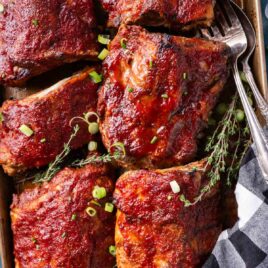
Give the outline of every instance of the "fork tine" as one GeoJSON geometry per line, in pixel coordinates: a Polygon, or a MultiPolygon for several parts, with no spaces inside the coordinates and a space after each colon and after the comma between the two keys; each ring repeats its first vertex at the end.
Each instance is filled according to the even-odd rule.
{"type": "Polygon", "coordinates": [[[221,8],[218,4],[216,4],[215,9],[215,13],[216,17],[215,15],[217,21],[220,25],[224,34],[226,34],[227,31],[228,33],[229,27],[229,26],[224,14],[221,8]]]}
{"type": "Polygon", "coordinates": [[[239,20],[229,0],[222,0],[224,1],[220,1],[222,5],[225,10],[226,14],[232,25],[240,26],[241,24],[236,22],[239,22],[239,20]]]}
{"type": "Polygon", "coordinates": [[[201,36],[202,34],[205,38],[210,39],[211,39],[211,35],[208,29],[204,28],[200,29],[201,36]]]}
{"type": "Polygon", "coordinates": [[[214,36],[214,38],[220,38],[222,35],[217,25],[215,25],[211,27],[211,30],[214,36]]]}

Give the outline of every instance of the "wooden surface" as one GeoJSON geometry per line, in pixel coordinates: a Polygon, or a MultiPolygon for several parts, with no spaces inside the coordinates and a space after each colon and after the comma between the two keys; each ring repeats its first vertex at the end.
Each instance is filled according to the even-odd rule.
{"type": "MultiPolygon", "coordinates": [[[[4,175],[0,169],[0,247],[2,254],[2,268],[9,268],[14,267],[13,261],[12,246],[12,236],[10,226],[9,207],[11,202],[12,194],[13,190],[12,179],[4,175]]],[[[254,55],[253,64],[253,68],[257,83],[268,101],[267,76],[265,62],[265,58],[264,45],[262,24],[261,17],[261,11],[260,0],[243,0],[242,5],[251,20],[254,24],[256,30],[257,36],[258,45],[256,51],[254,55]]],[[[22,92],[23,94],[26,92],[22,92]]]]}

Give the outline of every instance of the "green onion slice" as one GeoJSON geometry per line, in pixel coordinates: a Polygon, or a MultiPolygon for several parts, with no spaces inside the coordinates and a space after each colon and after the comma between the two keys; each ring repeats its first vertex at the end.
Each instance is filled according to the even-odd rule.
{"type": "Polygon", "coordinates": [[[19,129],[22,133],[28,137],[32,136],[34,132],[33,131],[31,128],[24,124],[22,124],[19,129]]]}
{"type": "Polygon", "coordinates": [[[98,143],[94,141],[90,141],[88,145],[88,149],[90,152],[95,151],[97,150],[98,144],[98,143]]]}
{"type": "Polygon", "coordinates": [[[75,215],[74,213],[71,218],[72,221],[75,221],[77,217],[76,213],[75,215]]]}
{"type": "Polygon", "coordinates": [[[124,158],[126,156],[126,152],[124,144],[121,142],[116,142],[112,145],[111,145],[110,149],[113,147],[117,148],[121,153],[123,153],[124,158]]]}
{"type": "Polygon", "coordinates": [[[98,114],[95,112],[89,112],[85,114],[84,113],[84,117],[86,121],[89,121],[89,119],[91,116],[95,116],[97,118],[97,122],[99,122],[100,119],[98,114]]]}
{"type": "Polygon", "coordinates": [[[187,77],[187,73],[184,72],[183,75],[183,79],[186,80],[188,76],[187,77]]]}
{"type": "Polygon", "coordinates": [[[116,246],[112,245],[110,245],[109,248],[109,253],[113,256],[117,255],[116,254],[116,246]]]}
{"type": "Polygon", "coordinates": [[[2,112],[0,112],[0,122],[1,124],[4,120],[4,116],[2,112]]]}
{"type": "Polygon", "coordinates": [[[41,143],[45,143],[46,142],[46,138],[42,138],[40,141],[41,143]]]}
{"type": "Polygon", "coordinates": [[[108,38],[111,36],[107,35],[98,35],[98,42],[104,45],[108,45],[110,43],[110,39],[108,38]]]}
{"type": "Polygon", "coordinates": [[[120,40],[120,44],[123,49],[126,49],[127,48],[127,44],[125,43],[127,43],[127,39],[126,38],[123,38],[120,40]]]}
{"type": "Polygon", "coordinates": [[[32,23],[36,28],[39,24],[39,21],[37,19],[33,19],[32,22],[32,23]]]}
{"type": "Polygon", "coordinates": [[[91,203],[100,207],[101,207],[101,204],[94,200],[91,200],[90,203],[91,203]]]}
{"type": "Polygon", "coordinates": [[[108,56],[109,52],[105,47],[99,54],[98,57],[98,59],[103,60],[108,56]]]}
{"type": "Polygon", "coordinates": [[[173,192],[174,194],[175,192],[175,194],[180,192],[180,187],[178,183],[176,183],[178,182],[174,180],[170,182],[170,186],[173,192]]]}
{"type": "Polygon", "coordinates": [[[105,205],[105,209],[103,209],[107,212],[112,213],[114,209],[114,205],[111,203],[106,203],[105,205]]]}
{"type": "Polygon", "coordinates": [[[102,81],[102,75],[97,73],[96,71],[93,71],[89,73],[89,75],[93,81],[93,82],[97,84],[97,83],[101,83],[102,81]]]}
{"type": "Polygon", "coordinates": [[[155,144],[158,140],[158,137],[156,136],[154,136],[150,142],[151,144],[155,144]]]}
{"type": "Polygon", "coordinates": [[[92,192],[92,196],[97,199],[101,199],[105,197],[106,197],[106,189],[103,187],[95,186],[92,192]]]}
{"type": "Polygon", "coordinates": [[[91,217],[94,217],[97,213],[95,209],[91,207],[87,207],[86,209],[86,213],[91,217]]]}
{"type": "Polygon", "coordinates": [[[96,122],[91,122],[90,124],[89,122],[88,129],[89,133],[92,135],[94,135],[98,133],[99,131],[99,124],[96,122]]]}
{"type": "Polygon", "coordinates": [[[129,88],[127,89],[129,93],[133,92],[135,90],[133,88],[129,88]]]}
{"type": "Polygon", "coordinates": [[[0,13],[3,13],[4,11],[4,5],[2,4],[0,4],[0,13]]]}
{"type": "Polygon", "coordinates": [[[167,93],[161,95],[161,97],[165,99],[168,99],[170,97],[166,94],[167,93]]]}

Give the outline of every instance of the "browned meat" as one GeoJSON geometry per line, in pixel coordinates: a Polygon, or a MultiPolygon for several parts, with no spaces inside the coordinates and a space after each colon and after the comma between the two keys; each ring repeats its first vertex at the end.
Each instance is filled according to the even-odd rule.
{"type": "Polygon", "coordinates": [[[105,204],[110,201],[114,186],[109,173],[109,167],[105,166],[96,166],[90,165],[79,169],[66,168],[59,173],[48,183],[30,190],[25,190],[21,195],[15,195],[11,208],[12,226],[14,238],[14,249],[16,268],[42,268],[46,267],[57,268],[84,268],[88,267],[95,268],[112,268],[116,259],[109,252],[109,247],[114,244],[114,214],[104,210],[105,204]],[[106,189],[107,197],[100,199],[93,199],[92,192],[95,186],[103,187],[106,189]],[[93,208],[97,213],[93,216],[89,216],[85,210],[89,207],[93,208]]]}
{"type": "Polygon", "coordinates": [[[183,29],[188,29],[200,25],[210,25],[214,17],[213,6],[213,0],[138,0],[101,0],[103,6],[109,14],[108,26],[117,27],[121,24],[138,24],[148,26],[162,26],[173,27],[183,29]]]}
{"type": "MultiPolygon", "coordinates": [[[[69,123],[72,118],[76,116],[80,116],[85,112],[92,111],[96,111],[98,85],[93,82],[88,74],[93,71],[93,68],[88,68],[78,74],[64,80],[45,90],[21,100],[6,101],[0,110],[2,119],[0,123],[0,161],[6,173],[13,175],[31,168],[45,166],[55,158],[63,149],[63,145],[68,141],[73,130],[69,123]],[[28,127],[33,131],[32,135],[28,136],[20,130],[22,124],[28,127]]],[[[80,147],[87,143],[95,137],[89,134],[86,124],[81,121],[75,121],[74,126],[77,122],[80,126],[78,134],[71,144],[71,148],[75,149],[80,147]]]]}
{"type": "Polygon", "coordinates": [[[97,56],[97,51],[96,34],[94,29],[96,26],[92,0],[76,0],[72,1],[60,0],[50,0],[46,1],[40,0],[16,0],[12,1],[4,0],[0,2],[4,9],[0,16],[0,23],[1,27],[0,36],[1,45],[0,50],[0,83],[16,84],[22,83],[31,77],[35,76],[55,67],[63,64],[67,62],[72,62],[84,58],[88,59],[97,56]]]}
{"type": "Polygon", "coordinates": [[[170,268],[189,268],[200,267],[200,265],[211,251],[221,230],[219,211],[219,187],[214,188],[208,195],[204,196],[202,201],[191,207],[185,207],[178,196],[182,193],[191,200],[198,195],[200,190],[208,181],[203,171],[205,162],[197,162],[186,166],[173,168],[164,170],[148,170],[130,171],[121,176],[117,182],[114,197],[118,210],[117,215],[115,239],[117,248],[116,252],[117,264],[119,268],[161,268],[165,267],[170,268]],[[169,183],[175,180],[180,187],[180,193],[174,194],[169,183]]]}
{"type": "Polygon", "coordinates": [[[109,55],[104,62],[105,82],[99,93],[98,111],[101,117],[101,131],[104,144],[108,148],[116,142],[122,142],[126,148],[127,157],[120,164],[129,168],[136,167],[167,167],[191,161],[195,155],[197,148],[197,136],[206,124],[210,113],[215,104],[216,100],[228,77],[228,61],[229,49],[223,44],[194,38],[190,39],[162,34],[150,33],[138,26],[120,27],[119,33],[111,43],[109,55]]]}

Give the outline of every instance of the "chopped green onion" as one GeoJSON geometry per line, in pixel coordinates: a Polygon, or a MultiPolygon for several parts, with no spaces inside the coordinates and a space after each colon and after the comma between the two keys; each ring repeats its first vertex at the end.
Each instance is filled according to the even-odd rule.
{"type": "Polygon", "coordinates": [[[61,237],[64,238],[66,237],[67,233],[65,232],[63,233],[62,233],[61,237]]]}
{"type": "Polygon", "coordinates": [[[94,200],[91,200],[90,203],[91,203],[100,207],[101,207],[101,204],[94,200]]]}
{"type": "Polygon", "coordinates": [[[175,194],[180,192],[180,187],[178,183],[176,183],[178,182],[174,180],[170,182],[170,186],[173,192],[174,194],[175,192],[175,194]]]}
{"type": "Polygon", "coordinates": [[[106,203],[105,205],[105,209],[103,209],[107,212],[112,213],[114,208],[114,205],[111,203],[106,203]]]}
{"type": "Polygon", "coordinates": [[[32,22],[32,23],[36,28],[39,24],[39,21],[37,19],[33,19],[32,22]]]}
{"type": "Polygon", "coordinates": [[[133,92],[134,91],[133,88],[129,88],[127,89],[129,93],[133,92]]]}
{"type": "Polygon", "coordinates": [[[115,142],[112,146],[111,144],[110,150],[113,146],[114,147],[118,149],[123,153],[123,156],[126,156],[126,152],[124,144],[121,142],[115,142]]]}
{"type": "Polygon", "coordinates": [[[99,54],[98,57],[100,60],[103,60],[108,56],[109,52],[105,47],[99,54]]]}
{"type": "Polygon", "coordinates": [[[97,199],[101,199],[105,197],[106,197],[106,189],[103,187],[95,186],[92,192],[93,197],[97,199]]]}
{"type": "Polygon", "coordinates": [[[188,76],[187,77],[187,73],[184,72],[183,75],[183,79],[186,80],[188,76]]]}
{"type": "Polygon", "coordinates": [[[126,42],[127,42],[126,38],[122,38],[120,41],[120,44],[123,49],[126,49],[127,47],[126,42]]]}
{"type": "Polygon", "coordinates": [[[149,62],[149,67],[152,68],[153,66],[153,61],[151,59],[149,62]]]}
{"type": "Polygon", "coordinates": [[[92,135],[94,135],[99,132],[99,126],[97,122],[91,122],[90,124],[89,122],[88,129],[89,133],[92,135]]]}
{"type": "Polygon", "coordinates": [[[31,239],[34,244],[38,243],[37,242],[37,239],[33,237],[31,239]]]}
{"type": "Polygon", "coordinates": [[[197,170],[197,167],[193,167],[192,170],[194,172],[198,171],[197,170]]]}
{"type": "Polygon", "coordinates": [[[112,245],[110,245],[109,248],[109,253],[113,256],[117,255],[116,254],[116,246],[112,245]]]}
{"type": "Polygon", "coordinates": [[[235,115],[238,122],[242,122],[244,120],[245,116],[245,115],[244,111],[243,111],[239,109],[238,108],[235,112],[235,115]]]}
{"type": "Polygon", "coordinates": [[[161,97],[165,99],[168,99],[169,98],[167,94],[165,93],[166,94],[162,94],[161,97]]]}
{"type": "Polygon", "coordinates": [[[74,213],[71,218],[72,221],[75,221],[77,217],[76,213],[75,215],[74,213]]]}
{"type": "Polygon", "coordinates": [[[150,144],[154,144],[158,141],[158,137],[156,136],[154,136],[150,142],[150,144]]]}
{"type": "Polygon", "coordinates": [[[98,35],[98,42],[104,45],[108,45],[110,42],[109,35],[98,35]]]}
{"type": "Polygon", "coordinates": [[[94,217],[96,214],[97,213],[95,209],[91,207],[87,207],[89,208],[86,208],[86,212],[90,217],[94,217]]]}
{"type": "Polygon", "coordinates": [[[99,122],[99,115],[97,113],[93,112],[88,112],[84,114],[84,117],[86,121],[89,121],[89,119],[91,116],[95,116],[97,118],[97,122],[99,122]]]}
{"type": "Polygon", "coordinates": [[[22,133],[28,137],[32,136],[34,132],[33,131],[31,128],[24,124],[22,124],[19,129],[22,133]]]}
{"type": "Polygon", "coordinates": [[[3,13],[4,11],[4,5],[2,4],[0,4],[0,13],[3,13]]]}
{"type": "Polygon", "coordinates": [[[1,124],[4,120],[4,116],[1,111],[0,116],[0,122],[1,124]]]}
{"type": "Polygon", "coordinates": [[[102,82],[102,75],[97,73],[96,71],[93,71],[89,73],[89,75],[93,81],[93,82],[97,84],[98,83],[102,82]]]}
{"type": "Polygon", "coordinates": [[[217,113],[221,115],[225,114],[225,112],[226,112],[228,108],[226,104],[224,103],[220,103],[217,107],[216,109],[217,113]]]}
{"type": "Polygon", "coordinates": [[[98,144],[98,143],[94,141],[90,141],[88,145],[88,149],[90,152],[95,151],[97,150],[98,144]]]}
{"type": "Polygon", "coordinates": [[[41,143],[45,143],[46,142],[46,138],[42,138],[40,141],[41,143]]]}

